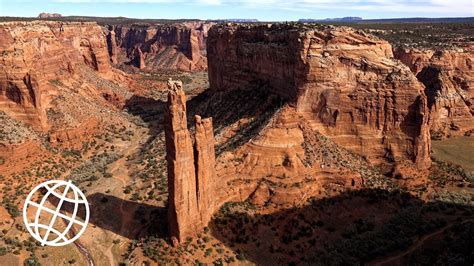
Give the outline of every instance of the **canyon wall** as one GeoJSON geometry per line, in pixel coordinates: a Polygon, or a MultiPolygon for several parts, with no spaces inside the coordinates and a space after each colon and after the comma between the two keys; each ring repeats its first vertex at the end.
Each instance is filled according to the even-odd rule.
{"type": "Polygon", "coordinates": [[[168,171],[168,184],[169,198],[168,215],[170,234],[175,242],[182,242],[189,236],[193,236],[207,225],[214,211],[212,199],[215,186],[215,158],[213,128],[211,119],[202,119],[197,115],[196,120],[196,139],[194,148],[187,125],[186,106],[186,99],[181,82],[168,81],[169,91],[165,117],[166,156],[168,171]]]}
{"type": "Polygon", "coordinates": [[[439,50],[426,48],[412,49],[398,48],[394,50],[394,56],[408,66],[417,77],[426,87],[425,92],[428,97],[428,106],[430,109],[430,120],[431,130],[434,136],[438,138],[445,136],[456,135],[461,135],[470,130],[474,129],[474,74],[473,63],[474,53],[474,45],[456,48],[439,50]]]}
{"type": "Polygon", "coordinates": [[[110,71],[110,66],[105,37],[101,27],[94,23],[61,22],[41,21],[31,22],[8,22],[0,23],[0,109],[12,117],[33,126],[36,130],[47,130],[48,126],[46,112],[49,97],[56,92],[52,83],[65,79],[74,75],[76,65],[85,63],[100,74],[105,75],[110,71]]]}
{"type": "Polygon", "coordinates": [[[205,51],[205,46],[207,35],[207,31],[211,24],[207,23],[189,22],[184,23],[165,25],[113,25],[107,26],[108,30],[107,34],[109,55],[114,63],[122,64],[130,62],[141,69],[146,67],[153,70],[162,69],[170,69],[184,71],[196,71],[205,70],[207,66],[205,51]]]}
{"type": "Polygon", "coordinates": [[[250,90],[265,89],[284,98],[302,115],[310,122],[311,126],[344,147],[367,158],[374,164],[411,161],[420,169],[426,169],[430,164],[429,149],[430,142],[427,100],[422,85],[408,67],[393,59],[392,48],[388,42],[356,30],[344,27],[322,26],[309,26],[297,24],[251,25],[226,24],[213,27],[209,32],[207,47],[210,89],[215,92],[241,89],[250,90]]]}

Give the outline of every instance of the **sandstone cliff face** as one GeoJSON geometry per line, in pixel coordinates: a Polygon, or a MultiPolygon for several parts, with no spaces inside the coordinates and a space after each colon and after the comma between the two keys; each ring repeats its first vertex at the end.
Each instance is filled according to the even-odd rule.
{"type": "Polygon", "coordinates": [[[45,109],[48,105],[48,98],[55,93],[50,83],[59,80],[72,76],[76,65],[85,63],[101,74],[106,74],[110,69],[109,59],[104,35],[101,28],[96,23],[73,23],[33,21],[35,22],[10,22],[0,23],[0,109],[14,118],[24,122],[39,130],[44,130],[48,128],[45,109]]]}
{"type": "Polygon", "coordinates": [[[347,28],[343,28],[288,25],[265,25],[249,26],[227,25],[213,27],[209,32],[207,52],[209,64],[209,76],[211,90],[218,91],[238,89],[266,89],[287,99],[295,109],[307,119],[313,128],[328,136],[340,145],[368,158],[374,164],[388,162],[410,160],[420,168],[425,168],[430,165],[428,116],[427,99],[423,91],[423,86],[406,66],[394,60],[390,44],[373,36],[347,28]]]}
{"type": "Polygon", "coordinates": [[[262,130],[248,142],[231,153],[227,153],[220,156],[217,165],[217,172],[218,188],[215,194],[214,201],[219,205],[229,201],[244,201],[248,199],[255,205],[270,205],[277,208],[299,206],[314,197],[328,197],[349,189],[355,189],[374,184],[374,180],[378,178],[366,161],[324,138],[318,131],[313,129],[303,115],[297,112],[294,107],[285,106],[275,113],[262,130]]]}
{"type": "Polygon", "coordinates": [[[186,109],[186,98],[180,82],[169,81],[168,85],[170,89],[165,116],[166,157],[168,165],[168,184],[169,198],[168,217],[171,236],[180,242],[202,230],[206,226],[214,212],[212,198],[215,186],[215,172],[214,167],[215,163],[214,140],[212,124],[212,120],[196,117],[196,141],[194,151],[190,134],[187,128],[186,109]]]}
{"type": "Polygon", "coordinates": [[[183,71],[194,71],[205,70],[207,66],[205,54],[205,43],[207,35],[208,25],[204,23],[182,23],[184,24],[162,25],[129,25],[108,26],[109,52],[113,61],[117,59],[117,63],[133,62],[138,67],[142,66],[141,62],[140,55],[137,51],[141,51],[143,60],[146,61],[147,67],[151,69],[171,69],[183,71]]]}
{"type": "Polygon", "coordinates": [[[428,106],[430,110],[431,131],[438,137],[453,135],[460,135],[474,128],[474,71],[473,67],[474,49],[473,45],[450,50],[410,49],[397,48],[394,52],[395,57],[410,67],[420,81],[424,84],[426,88],[425,92],[428,97],[428,106]]]}

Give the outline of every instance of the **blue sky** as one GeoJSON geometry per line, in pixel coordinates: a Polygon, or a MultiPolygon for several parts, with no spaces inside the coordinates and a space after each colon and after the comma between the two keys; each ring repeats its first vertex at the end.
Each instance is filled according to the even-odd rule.
{"type": "Polygon", "coordinates": [[[137,18],[166,18],[170,19],[185,18],[211,19],[234,18],[254,18],[267,21],[290,20],[296,20],[302,18],[329,18],[349,16],[359,16],[365,18],[433,17],[461,17],[474,16],[474,0],[327,0],[299,0],[295,1],[283,0],[197,0],[191,1],[173,0],[0,0],[0,16],[36,16],[41,12],[54,12],[67,15],[106,16],[121,16],[137,18]]]}

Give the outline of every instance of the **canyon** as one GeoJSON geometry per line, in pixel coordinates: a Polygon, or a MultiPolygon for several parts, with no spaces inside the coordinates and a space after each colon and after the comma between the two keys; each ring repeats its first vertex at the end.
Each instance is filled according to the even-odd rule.
{"type": "MultiPolygon", "coordinates": [[[[390,44],[386,41],[346,27],[287,25],[250,25],[229,24],[214,26],[209,32],[207,51],[209,66],[209,101],[217,101],[221,96],[235,92],[253,94],[258,90],[267,92],[264,97],[279,97],[284,103],[248,142],[238,148],[231,154],[221,155],[216,168],[218,179],[226,182],[227,186],[218,187],[215,193],[214,202],[207,206],[220,206],[226,202],[250,200],[253,204],[261,206],[299,206],[311,198],[331,195],[349,189],[373,187],[390,187],[390,183],[377,173],[370,170],[373,166],[381,166],[387,174],[418,182],[424,179],[431,165],[430,150],[431,141],[430,130],[435,113],[424,85],[407,66],[396,60],[390,44]],[[317,154],[320,149],[332,152],[332,156],[317,154]]],[[[196,221],[195,215],[189,215],[189,221],[196,221]]],[[[188,226],[189,233],[197,230],[188,226]]],[[[195,202],[194,195],[189,201],[195,202]]],[[[241,119],[236,124],[246,122],[241,119]]],[[[200,223],[190,222],[194,226],[200,223]]]]}
{"type": "Polygon", "coordinates": [[[431,131],[439,137],[462,135],[474,128],[473,122],[474,108],[474,95],[473,90],[474,82],[473,78],[474,74],[472,58],[474,58],[474,46],[470,45],[464,45],[455,49],[405,49],[401,48],[394,50],[395,57],[407,65],[417,77],[425,86],[425,93],[428,98],[428,106],[430,110],[431,131]]]}
{"type": "Polygon", "coordinates": [[[179,24],[163,25],[107,25],[107,39],[108,49],[112,62],[117,64],[130,63],[136,66],[140,69],[170,69],[182,71],[201,71],[207,69],[207,62],[205,52],[205,47],[208,30],[214,23],[193,22],[179,24]]]}
{"type": "MultiPolygon", "coordinates": [[[[472,58],[474,45],[466,44],[445,48],[400,47],[363,30],[342,26],[297,23],[219,23],[211,21],[186,21],[167,23],[115,23],[112,19],[104,22],[22,21],[0,23],[0,170],[2,202],[0,216],[9,216],[13,205],[21,206],[22,195],[33,185],[49,178],[73,180],[84,191],[91,203],[91,226],[81,239],[81,246],[98,264],[145,263],[150,259],[159,264],[216,263],[220,262],[266,264],[271,257],[282,263],[315,261],[300,250],[320,251],[341,241],[353,241],[351,234],[366,236],[383,229],[400,209],[416,206],[428,224],[441,224],[439,216],[450,226],[470,212],[472,190],[469,171],[433,158],[432,141],[474,133],[474,106],[472,58]],[[464,202],[452,215],[436,213],[436,219],[426,218],[439,201],[447,206],[448,199],[464,202]],[[198,83],[205,72],[209,83],[198,83]],[[355,227],[356,233],[343,231],[355,227]]],[[[47,247],[35,247],[38,254],[51,254],[38,260],[62,264],[64,255],[86,264],[80,253],[72,246],[59,253],[47,247]]],[[[22,222],[12,215],[12,222],[1,221],[0,228],[5,229],[7,238],[28,236],[13,226],[22,222]]],[[[13,261],[36,256],[26,250],[7,257],[13,261]]],[[[370,260],[397,251],[387,244],[387,251],[368,256],[370,260]]],[[[419,236],[407,234],[407,243],[419,236]]],[[[6,243],[10,250],[18,250],[6,243]]]]}

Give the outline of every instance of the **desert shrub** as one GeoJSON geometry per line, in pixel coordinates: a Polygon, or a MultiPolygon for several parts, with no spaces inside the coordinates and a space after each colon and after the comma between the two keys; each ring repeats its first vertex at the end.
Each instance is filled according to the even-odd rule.
{"type": "Polygon", "coordinates": [[[8,200],[5,204],[5,207],[10,215],[13,217],[17,217],[21,214],[19,209],[18,206],[13,203],[9,201],[8,200]]]}
{"type": "Polygon", "coordinates": [[[114,162],[119,159],[120,159],[120,155],[116,153],[109,153],[105,152],[94,156],[90,159],[71,171],[71,174],[66,178],[77,182],[90,181],[91,176],[95,176],[95,173],[99,172],[104,176],[108,177],[111,175],[106,171],[108,165],[114,162]]]}
{"type": "Polygon", "coordinates": [[[242,261],[246,259],[244,254],[242,253],[238,253],[236,257],[238,260],[242,261]]]}
{"type": "Polygon", "coordinates": [[[206,248],[205,255],[203,256],[208,257],[212,254],[213,249],[212,248],[208,248],[207,250],[206,248]]]}
{"type": "Polygon", "coordinates": [[[0,247],[0,256],[3,256],[7,254],[8,253],[8,249],[5,247],[0,247]]]}
{"type": "Polygon", "coordinates": [[[123,191],[126,195],[127,194],[131,193],[132,189],[131,186],[126,186],[123,191]]]}
{"type": "Polygon", "coordinates": [[[25,259],[24,264],[26,266],[40,266],[41,264],[39,262],[37,257],[33,254],[29,257],[30,258],[25,259]]]}

